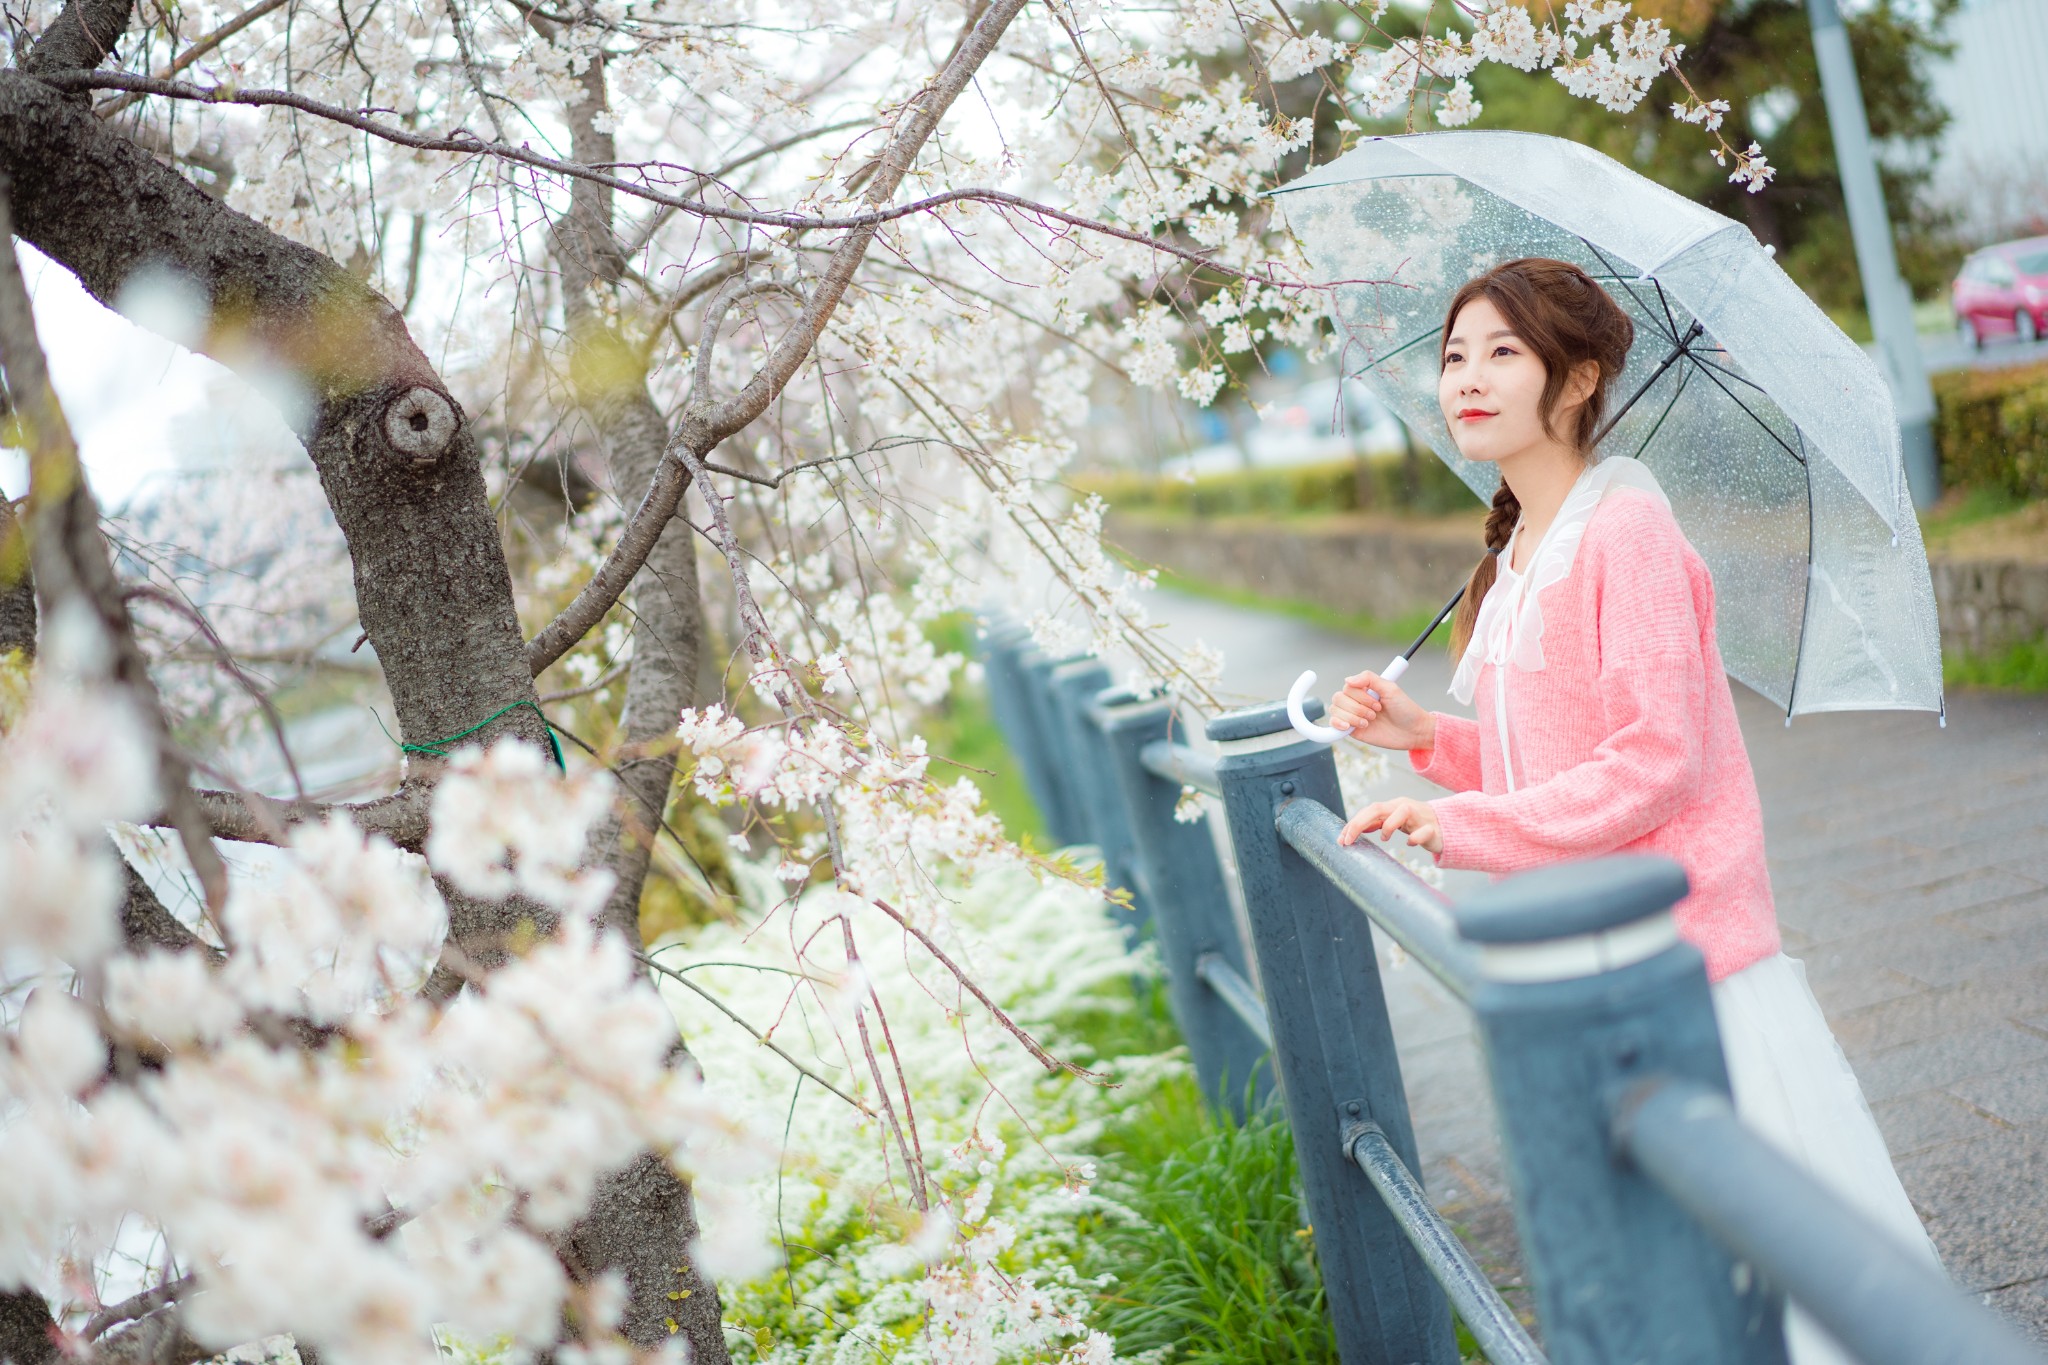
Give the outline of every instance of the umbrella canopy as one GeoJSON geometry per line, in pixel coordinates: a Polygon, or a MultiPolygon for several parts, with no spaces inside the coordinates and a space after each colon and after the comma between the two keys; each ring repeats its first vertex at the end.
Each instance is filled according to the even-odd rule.
{"type": "Polygon", "coordinates": [[[1598,280],[1635,320],[1637,341],[1612,397],[1619,411],[1598,451],[1639,457],[1653,470],[1717,584],[1720,645],[1729,674],[1796,714],[1836,709],[1942,709],[1939,639],[1929,570],[1906,483],[1890,393],[1876,365],[1779,268],[1747,228],[1667,190],[1595,151],[1563,139],[1514,132],[1461,131],[1372,139],[1276,192],[1278,203],[1331,295],[1341,374],[1367,384],[1484,499],[1492,498],[1499,472],[1461,457],[1435,400],[1444,309],[1463,282],[1505,260],[1538,255],[1574,262],[1598,280]]]}

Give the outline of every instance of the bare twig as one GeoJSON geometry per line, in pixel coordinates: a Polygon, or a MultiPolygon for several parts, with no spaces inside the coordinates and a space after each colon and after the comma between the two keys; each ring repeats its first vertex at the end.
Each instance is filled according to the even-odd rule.
{"type": "Polygon", "coordinates": [[[886,901],[871,898],[870,903],[880,909],[909,933],[960,982],[963,987],[988,1009],[1002,1027],[1020,1041],[1037,1061],[1049,1071],[1063,1071],[1098,1084],[1113,1084],[1102,1075],[1054,1057],[1048,1052],[987,995],[985,991],[926,934],[886,901]]]}
{"type": "MultiPolygon", "coordinates": [[[[858,1035],[888,1123],[896,1142],[903,1163],[913,1205],[921,1212],[928,1211],[927,1179],[921,1159],[915,1160],[903,1125],[899,1122],[867,1028],[865,1003],[855,1003],[854,1014],[858,1035]]],[[[848,971],[861,975],[860,958],[854,941],[850,918],[840,915],[848,971]]],[[[907,1115],[909,1099],[907,1087],[904,1094],[907,1115]]],[[[871,987],[870,998],[875,998],[871,987]]]]}
{"type": "Polygon", "coordinates": [[[711,994],[688,979],[686,975],[657,961],[646,953],[637,953],[636,957],[645,966],[677,982],[701,997],[805,1077],[815,1082],[868,1117],[873,1117],[873,1112],[856,1098],[841,1090],[780,1047],[766,1034],[757,1029],[711,994]]]}
{"type": "Polygon", "coordinates": [[[196,607],[153,585],[144,584],[128,588],[124,594],[128,599],[142,598],[156,603],[189,621],[201,632],[219,663],[263,711],[274,742],[292,780],[295,795],[300,801],[306,798],[305,786],[285,736],[282,719],[267,693],[248,675],[205,617],[196,607]]]}
{"type": "Polygon", "coordinates": [[[770,293],[788,293],[802,302],[804,298],[792,283],[777,280],[749,281],[741,274],[736,274],[721,285],[706,309],[694,358],[692,384],[688,400],[693,406],[710,403],[710,372],[726,314],[733,305],[748,298],[770,293]]]}
{"type": "MultiPolygon", "coordinates": [[[[255,21],[284,6],[290,0],[259,0],[259,2],[200,38],[180,52],[176,58],[156,74],[159,79],[170,79],[255,21]]],[[[131,92],[97,107],[94,112],[101,118],[109,118],[122,112],[144,97],[143,93],[131,92]]]]}

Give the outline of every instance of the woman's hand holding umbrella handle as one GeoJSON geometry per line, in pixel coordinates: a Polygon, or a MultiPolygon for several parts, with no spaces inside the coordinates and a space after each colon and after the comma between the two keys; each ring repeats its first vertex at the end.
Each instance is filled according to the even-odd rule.
{"type": "Polygon", "coordinates": [[[1331,726],[1375,747],[1399,750],[1417,750],[1434,748],[1435,723],[1433,714],[1418,704],[1394,683],[1395,669],[1390,668],[1384,673],[1362,672],[1346,679],[1345,686],[1332,697],[1330,705],[1331,726]]]}

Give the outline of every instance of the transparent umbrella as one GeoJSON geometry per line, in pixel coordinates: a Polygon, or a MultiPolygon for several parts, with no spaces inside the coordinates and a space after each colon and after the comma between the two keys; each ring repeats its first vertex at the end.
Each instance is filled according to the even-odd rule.
{"type": "Polygon", "coordinates": [[[1506,259],[1543,255],[1581,265],[1634,317],[1637,337],[1599,453],[1635,455],[1653,470],[1716,582],[1720,645],[1729,674],[1794,714],[1856,709],[1943,709],[1939,641],[1929,568],[1907,489],[1890,393],[1876,365],[1780,269],[1747,228],[1667,190],[1593,150],[1558,138],[1513,132],[1461,131],[1370,140],[1279,190],[1275,199],[1331,294],[1342,376],[1366,384],[1484,499],[1492,498],[1498,471],[1460,457],[1435,401],[1443,309],[1463,282],[1506,259]]]}

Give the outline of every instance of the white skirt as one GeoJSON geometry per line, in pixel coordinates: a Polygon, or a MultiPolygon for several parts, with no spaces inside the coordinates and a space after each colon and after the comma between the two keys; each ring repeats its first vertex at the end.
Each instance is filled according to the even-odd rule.
{"type": "MultiPolygon", "coordinates": [[[[1809,987],[1802,963],[1780,953],[1743,969],[1710,988],[1722,1039],[1736,1108],[1744,1121],[1868,1218],[1938,1267],[1939,1258],[1898,1178],[1885,1143],[1854,1074],[1809,987]]],[[[1787,1313],[1787,1340],[1793,1365],[1854,1365],[1854,1360],[1795,1306],[1787,1313]]]]}

